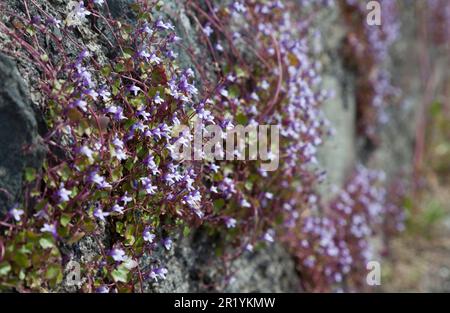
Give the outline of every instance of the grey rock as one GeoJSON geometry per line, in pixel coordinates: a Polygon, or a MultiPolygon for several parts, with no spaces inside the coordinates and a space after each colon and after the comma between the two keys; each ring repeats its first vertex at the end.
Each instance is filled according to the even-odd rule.
{"type": "Polygon", "coordinates": [[[246,252],[225,265],[221,258],[215,252],[222,239],[218,237],[212,237],[206,234],[203,230],[199,230],[192,236],[178,240],[171,251],[158,251],[153,255],[144,257],[141,262],[143,268],[152,264],[156,267],[164,265],[169,271],[165,280],[157,282],[146,281],[144,285],[144,291],[149,292],[296,292],[300,291],[300,281],[296,273],[294,260],[280,244],[275,243],[253,252],[246,252]]]}
{"type": "Polygon", "coordinates": [[[14,203],[20,201],[23,181],[23,175],[25,167],[39,168],[42,163],[44,154],[43,146],[41,145],[38,133],[38,124],[35,113],[28,95],[25,90],[23,81],[13,61],[4,55],[0,54],[0,166],[0,214],[4,214],[14,203]]]}

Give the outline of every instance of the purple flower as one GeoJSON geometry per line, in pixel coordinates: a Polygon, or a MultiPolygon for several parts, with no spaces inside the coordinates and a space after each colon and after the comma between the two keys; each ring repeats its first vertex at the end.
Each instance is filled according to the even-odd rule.
{"type": "Polygon", "coordinates": [[[103,87],[98,91],[98,95],[105,101],[109,101],[111,96],[111,92],[106,89],[108,88],[104,87],[103,87]]]}
{"type": "Polygon", "coordinates": [[[157,189],[157,187],[153,186],[151,180],[149,178],[145,177],[140,179],[142,180],[141,181],[145,190],[147,194],[152,195],[156,193],[157,189]]]}
{"type": "Polygon", "coordinates": [[[229,228],[233,228],[235,227],[237,222],[236,219],[232,218],[227,218],[225,219],[225,223],[228,229],[229,228]]]}
{"type": "Polygon", "coordinates": [[[150,155],[144,160],[144,164],[146,164],[147,168],[151,170],[153,175],[161,174],[160,173],[160,172],[157,165],[156,164],[152,155],[150,155]]]}
{"type": "Polygon", "coordinates": [[[128,192],[127,192],[120,198],[120,202],[121,200],[124,204],[125,206],[127,203],[132,201],[132,198],[130,197],[128,197],[128,192]]]}
{"type": "Polygon", "coordinates": [[[21,215],[25,214],[24,213],[24,211],[20,209],[17,209],[17,206],[14,207],[10,210],[9,211],[10,216],[12,216],[18,223],[21,219],[21,215]]]}
{"type": "Polygon", "coordinates": [[[138,92],[141,91],[141,88],[136,86],[137,85],[132,84],[134,85],[132,85],[127,89],[135,95],[133,96],[137,96],[138,92]]]}
{"type": "Polygon", "coordinates": [[[60,28],[61,22],[62,21],[54,17],[48,17],[46,21],[47,24],[49,25],[53,25],[58,28],[60,28]]]}
{"type": "Polygon", "coordinates": [[[263,238],[264,240],[270,243],[273,243],[274,242],[274,238],[275,232],[271,229],[270,229],[264,234],[263,238]]]}
{"type": "Polygon", "coordinates": [[[63,202],[69,201],[72,191],[65,189],[64,184],[62,184],[59,189],[57,193],[58,196],[60,201],[63,202]]]}
{"type": "Polygon", "coordinates": [[[80,149],[80,153],[84,155],[92,162],[93,160],[93,152],[90,148],[86,146],[82,146],[80,149]]]}
{"type": "Polygon", "coordinates": [[[204,34],[208,37],[210,37],[213,32],[214,32],[212,28],[211,28],[209,24],[208,24],[202,29],[204,30],[202,30],[204,34]]]}
{"type": "Polygon", "coordinates": [[[97,99],[99,95],[95,90],[91,89],[87,89],[84,91],[84,95],[85,94],[89,96],[94,100],[98,100],[97,99]]]}
{"type": "Polygon", "coordinates": [[[157,65],[161,63],[162,60],[157,56],[155,56],[157,55],[153,53],[150,57],[150,60],[149,60],[151,64],[157,64],[157,65]]]}
{"type": "Polygon", "coordinates": [[[116,262],[122,262],[126,260],[127,258],[124,251],[123,250],[119,248],[116,248],[111,250],[110,255],[116,262]]]}
{"type": "Polygon", "coordinates": [[[160,96],[160,95],[159,91],[157,91],[155,96],[154,99],[153,99],[156,104],[160,104],[164,102],[164,101],[160,96]]]}
{"type": "Polygon", "coordinates": [[[150,228],[146,227],[143,233],[143,237],[144,241],[151,243],[153,242],[156,236],[152,232],[151,234],[150,228]]]}
{"type": "Polygon", "coordinates": [[[251,207],[251,203],[246,200],[247,199],[242,199],[240,203],[242,207],[246,208],[250,208],[251,207]]]}
{"type": "Polygon", "coordinates": [[[92,182],[96,184],[101,188],[109,188],[113,187],[108,183],[104,177],[100,175],[95,171],[93,172],[92,172],[89,178],[91,182],[92,182]]]}
{"type": "Polygon", "coordinates": [[[97,293],[109,293],[109,291],[110,291],[108,287],[104,285],[103,285],[98,288],[96,290],[97,293]]]}
{"type": "Polygon", "coordinates": [[[168,272],[168,270],[167,269],[162,267],[162,268],[155,269],[157,270],[155,271],[157,275],[160,275],[158,276],[162,279],[166,279],[166,276],[165,276],[168,272]]]}
{"type": "Polygon", "coordinates": [[[108,212],[102,212],[104,211],[100,208],[96,208],[93,213],[94,217],[98,218],[100,220],[105,221],[105,217],[109,216],[111,214],[108,212]]]}
{"type": "Polygon", "coordinates": [[[117,204],[116,204],[112,207],[112,211],[117,212],[115,213],[123,214],[124,207],[121,206],[117,204]]]}
{"type": "Polygon", "coordinates": [[[170,238],[166,238],[163,242],[163,244],[166,249],[166,250],[170,250],[172,246],[173,242],[170,238]]]}
{"type": "Polygon", "coordinates": [[[77,99],[79,100],[76,100],[73,104],[79,108],[84,112],[88,111],[87,110],[87,102],[81,99],[77,99]]]}
{"type": "Polygon", "coordinates": [[[149,275],[150,277],[156,281],[158,281],[158,278],[165,279],[166,279],[166,276],[165,276],[168,272],[169,271],[165,268],[158,268],[156,269],[152,269],[152,270],[149,275]]]}
{"type": "Polygon", "coordinates": [[[162,29],[169,30],[174,30],[174,26],[170,23],[169,22],[165,23],[161,20],[158,20],[156,24],[157,27],[162,29]]]}
{"type": "Polygon", "coordinates": [[[57,235],[56,228],[54,224],[51,224],[45,223],[41,229],[39,230],[42,232],[48,232],[52,234],[54,236],[56,236],[57,235]]]}
{"type": "Polygon", "coordinates": [[[74,10],[77,16],[81,18],[82,19],[91,14],[92,13],[87,10],[86,10],[84,6],[84,2],[83,1],[79,1],[78,5],[75,6],[74,10]]]}
{"type": "Polygon", "coordinates": [[[106,112],[109,113],[114,114],[114,119],[117,121],[119,121],[125,119],[127,118],[123,115],[123,108],[121,107],[116,106],[112,105],[113,106],[108,107],[106,112]]]}

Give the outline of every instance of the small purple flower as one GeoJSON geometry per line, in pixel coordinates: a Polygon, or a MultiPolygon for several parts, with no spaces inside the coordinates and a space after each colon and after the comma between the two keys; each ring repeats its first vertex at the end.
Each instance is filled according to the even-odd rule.
{"type": "Polygon", "coordinates": [[[97,99],[99,95],[95,90],[91,89],[88,89],[84,91],[84,95],[85,94],[91,97],[94,101],[97,100],[97,99]]]}
{"type": "Polygon", "coordinates": [[[274,241],[274,236],[275,234],[273,230],[271,229],[269,229],[264,235],[263,237],[265,241],[270,242],[268,243],[273,243],[274,241]]]}
{"type": "Polygon", "coordinates": [[[123,214],[124,207],[121,206],[117,204],[116,204],[112,207],[112,211],[117,212],[115,213],[123,214]]]}
{"type": "Polygon", "coordinates": [[[160,96],[160,95],[159,91],[157,91],[155,96],[154,99],[153,99],[156,104],[160,104],[164,102],[164,101],[160,96]]]}
{"type": "Polygon", "coordinates": [[[93,172],[92,172],[89,178],[91,182],[92,182],[96,184],[101,188],[109,188],[113,187],[108,183],[104,177],[100,175],[95,171],[93,172]]]}
{"type": "Polygon", "coordinates": [[[146,164],[147,168],[151,170],[153,175],[161,174],[160,173],[160,172],[157,165],[156,164],[152,155],[150,155],[144,160],[144,164],[146,164]]]}
{"type": "Polygon", "coordinates": [[[155,56],[157,55],[153,53],[150,57],[149,63],[150,62],[151,64],[155,64],[159,65],[162,61],[158,56],[155,56]]]}
{"type": "Polygon", "coordinates": [[[84,155],[92,162],[93,160],[93,152],[90,148],[86,146],[82,146],[80,149],[80,153],[84,155]]]}
{"type": "Polygon", "coordinates": [[[103,285],[98,288],[96,290],[97,293],[109,293],[110,290],[107,286],[103,285]]]}
{"type": "Polygon", "coordinates": [[[123,108],[121,107],[116,106],[112,105],[113,106],[108,107],[106,111],[108,113],[114,114],[114,119],[117,121],[119,121],[122,120],[127,118],[123,115],[123,108]]]}
{"type": "Polygon", "coordinates": [[[54,236],[58,235],[57,234],[56,228],[54,224],[51,224],[45,223],[41,229],[39,230],[42,232],[48,232],[52,234],[54,236]]]}
{"type": "Polygon", "coordinates": [[[240,203],[242,207],[246,208],[250,208],[251,207],[251,203],[246,200],[247,199],[242,199],[240,203]]]}
{"type": "Polygon", "coordinates": [[[128,192],[127,192],[120,198],[120,202],[121,200],[124,204],[125,206],[127,203],[132,201],[132,198],[130,197],[128,197],[128,192]]]}
{"type": "Polygon", "coordinates": [[[124,251],[123,250],[119,248],[116,248],[111,250],[110,255],[116,262],[122,262],[126,260],[127,258],[124,251]]]}
{"type": "Polygon", "coordinates": [[[159,275],[160,278],[164,280],[165,278],[166,280],[166,275],[168,272],[168,270],[167,269],[162,267],[162,268],[155,269],[157,270],[155,271],[157,275],[159,275]]]}
{"type": "Polygon", "coordinates": [[[165,23],[161,20],[158,20],[156,24],[157,27],[162,29],[169,30],[174,30],[174,26],[169,22],[165,23]]]}
{"type": "Polygon", "coordinates": [[[158,278],[165,279],[166,279],[166,275],[168,272],[168,270],[167,269],[162,267],[163,268],[152,269],[152,270],[149,275],[149,276],[156,281],[158,281],[158,278]]]}
{"type": "Polygon", "coordinates": [[[214,31],[210,26],[208,23],[203,29],[204,30],[202,30],[204,34],[208,37],[212,36],[211,35],[214,31]]]}
{"type": "Polygon", "coordinates": [[[143,237],[144,241],[151,243],[153,242],[156,236],[152,233],[151,232],[149,227],[146,227],[143,233],[143,237]]]}
{"type": "Polygon", "coordinates": [[[100,208],[96,208],[93,213],[94,217],[98,218],[100,220],[105,221],[105,218],[111,214],[108,212],[102,212],[104,211],[100,208]]]}
{"type": "Polygon", "coordinates": [[[173,242],[170,238],[166,238],[163,242],[163,244],[166,250],[170,250],[172,246],[173,242]]]}
{"type": "Polygon", "coordinates": [[[76,100],[73,104],[77,107],[79,108],[84,112],[88,111],[87,110],[87,102],[81,99],[76,100]]]}
{"type": "Polygon", "coordinates": [[[49,25],[53,25],[58,28],[60,28],[61,22],[62,21],[54,17],[50,17],[46,19],[46,23],[49,25]]]}
{"type": "Polygon", "coordinates": [[[225,219],[225,223],[228,229],[229,228],[233,228],[235,227],[237,222],[236,219],[232,218],[227,218],[225,219]]]}
{"type": "Polygon", "coordinates": [[[110,100],[111,94],[111,93],[107,88],[103,86],[98,92],[98,95],[105,101],[106,101],[110,100]]]}
{"type": "Polygon", "coordinates": [[[17,209],[17,206],[13,207],[9,212],[10,216],[12,216],[18,223],[21,219],[21,217],[24,213],[24,211],[20,209],[17,209]]]}
{"type": "Polygon", "coordinates": [[[143,185],[144,190],[145,188],[146,193],[152,195],[156,193],[157,189],[157,187],[153,186],[151,180],[149,178],[145,177],[140,179],[143,185]]]}
{"type": "Polygon", "coordinates": [[[134,85],[132,85],[127,89],[135,95],[133,96],[137,96],[138,92],[141,91],[141,88],[136,86],[137,85],[132,84],[134,85]]]}
{"type": "Polygon", "coordinates": [[[70,200],[70,196],[72,192],[73,191],[67,190],[64,186],[64,184],[62,184],[59,189],[57,193],[58,196],[60,201],[63,202],[69,201],[70,200]]]}

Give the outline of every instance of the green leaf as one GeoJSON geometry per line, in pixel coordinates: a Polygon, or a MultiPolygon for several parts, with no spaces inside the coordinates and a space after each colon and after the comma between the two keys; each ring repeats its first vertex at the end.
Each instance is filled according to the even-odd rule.
{"type": "Polygon", "coordinates": [[[62,271],[60,266],[55,264],[51,264],[48,268],[46,274],[46,278],[50,280],[56,280],[56,282],[58,282],[62,281],[62,271]]]}
{"type": "Polygon", "coordinates": [[[117,282],[121,282],[126,283],[128,280],[128,275],[129,271],[126,267],[122,266],[119,266],[118,268],[112,271],[111,275],[114,281],[117,282]]]}
{"type": "Polygon", "coordinates": [[[241,125],[247,125],[248,121],[248,119],[245,115],[241,113],[242,114],[238,114],[236,118],[237,123],[241,125]]]}
{"type": "Polygon", "coordinates": [[[218,199],[216,200],[215,200],[213,204],[214,204],[214,211],[217,212],[225,205],[225,203],[224,199],[218,199]]]}
{"type": "Polygon", "coordinates": [[[63,214],[60,219],[61,224],[64,228],[65,227],[69,224],[71,220],[71,216],[68,214],[63,214]]]}
{"type": "Polygon", "coordinates": [[[34,181],[36,177],[36,169],[28,167],[28,168],[25,169],[25,179],[27,183],[34,181]]]}
{"type": "Polygon", "coordinates": [[[8,274],[11,269],[11,265],[7,262],[6,261],[1,263],[0,264],[0,276],[4,276],[8,274]]]}
{"type": "Polygon", "coordinates": [[[44,237],[39,240],[39,242],[40,246],[45,249],[52,248],[54,245],[52,239],[47,237],[44,237]]]}
{"type": "Polygon", "coordinates": [[[190,234],[191,230],[188,226],[184,226],[183,232],[183,236],[186,237],[190,234]]]}

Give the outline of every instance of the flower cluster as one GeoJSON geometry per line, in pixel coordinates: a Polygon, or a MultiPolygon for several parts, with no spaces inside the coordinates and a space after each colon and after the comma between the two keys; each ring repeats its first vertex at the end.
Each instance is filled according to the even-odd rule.
{"type": "MultiPolygon", "coordinates": [[[[191,52],[184,50],[171,22],[153,16],[159,5],[145,0],[133,6],[137,19],[131,24],[111,19],[104,1],[71,1],[63,23],[30,0],[28,4],[37,15],[32,18],[12,14],[20,22],[16,28],[0,26],[18,45],[8,51],[25,51],[31,63],[42,69],[39,90],[45,100],[45,115],[49,130],[44,139],[49,151],[43,168],[28,179],[28,193],[24,205],[14,207],[2,225],[12,225],[1,230],[6,242],[5,256],[0,260],[0,284],[25,289],[53,288],[62,281],[64,256],[58,246],[75,244],[86,238],[94,239],[100,254],[83,265],[83,277],[87,278],[82,290],[104,292],[142,290],[142,281],[162,281],[171,270],[154,258],[150,264],[141,262],[143,257],[172,249],[181,230],[188,230],[202,224],[211,230],[223,232],[224,243],[241,251],[251,251],[262,243],[272,244],[280,238],[295,252],[313,287],[327,288],[355,274],[362,261],[367,259],[369,246],[367,241],[384,210],[385,193],[375,186],[378,174],[361,168],[341,196],[324,210],[314,189],[324,176],[317,159],[317,151],[328,131],[328,123],[321,110],[321,104],[330,96],[321,86],[321,64],[311,44],[311,38],[318,35],[310,26],[308,19],[294,18],[296,14],[307,16],[304,6],[317,5],[316,1],[299,4],[289,1],[233,1],[225,5],[216,5],[206,0],[204,6],[188,0],[186,5],[199,23],[199,33],[208,56],[214,59],[215,75],[204,75],[212,64],[196,64],[195,68],[181,67],[178,54],[191,52]],[[199,124],[201,133],[208,135],[207,126],[213,124],[229,129],[236,125],[276,124],[280,126],[280,167],[270,174],[261,169],[261,161],[223,161],[223,151],[216,151],[217,158],[188,161],[179,160],[176,143],[186,144],[191,140],[189,132],[176,132],[181,124],[193,128],[199,124]],[[100,50],[89,49],[77,41],[76,27],[92,27],[103,30],[100,50]],[[52,57],[52,51],[41,44],[44,37],[54,41],[59,57],[52,57]],[[106,231],[111,234],[111,240],[101,241],[106,231]],[[55,28],[65,37],[64,42],[54,33],[55,28]]],[[[232,154],[238,156],[240,152],[237,146],[232,154]]],[[[331,0],[319,3],[331,6],[331,0]]],[[[201,152],[194,146],[193,154],[201,152]]]]}
{"type": "MultiPolygon", "coordinates": [[[[359,166],[343,188],[330,203],[323,205],[314,213],[296,223],[289,225],[290,229],[285,238],[291,245],[293,250],[300,261],[300,270],[303,274],[305,288],[318,291],[336,291],[343,290],[341,286],[346,286],[346,291],[357,290],[363,290],[367,262],[374,258],[371,241],[376,231],[382,231],[385,224],[393,222],[398,212],[393,209],[394,204],[388,199],[386,190],[383,186],[384,173],[372,170],[359,166]]],[[[395,226],[399,232],[403,226],[403,221],[397,218],[395,226]]]]}
{"type": "Polygon", "coordinates": [[[370,25],[367,21],[367,14],[366,3],[353,0],[340,0],[339,4],[348,28],[348,32],[345,38],[343,52],[348,68],[355,72],[356,86],[355,98],[357,109],[357,127],[360,134],[374,144],[378,142],[377,126],[387,122],[388,117],[385,111],[386,107],[399,92],[391,83],[390,73],[383,66],[390,48],[398,37],[400,25],[398,19],[396,3],[394,0],[387,0],[379,1],[381,10],[382,25],[370,25]]]}

